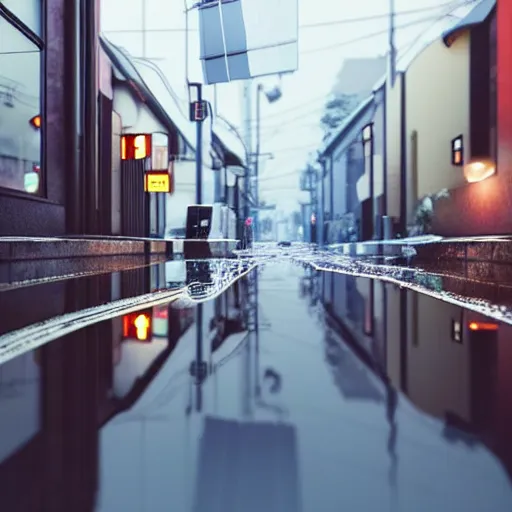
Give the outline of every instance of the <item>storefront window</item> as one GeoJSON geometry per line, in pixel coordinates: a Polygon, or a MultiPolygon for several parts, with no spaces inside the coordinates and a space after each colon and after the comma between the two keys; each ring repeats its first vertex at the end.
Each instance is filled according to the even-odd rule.
{"type": "MultiPolygon", "coordinates": [[[[39,194],[41,187],[41,73],[41,48],[36,43],[37,37],[28,30],[22,31],[23,27],[16,27],[1,8],[0,16],[0,187],[26,192],[32,194],[39,194]]],[[[28,2],[9,2],[15,4],[25,4],[28,2]]],[[[0,6],[4,7],[5,2],[1,2],[0,6]]]]}
{"type": "Polygon", "coordinates": [[[34,33],[39,36],[41,35],[41,16],[42,10],[41,6],[42,0],[0,0],[0,4],[2,5],[13,14],[34,33]]]}

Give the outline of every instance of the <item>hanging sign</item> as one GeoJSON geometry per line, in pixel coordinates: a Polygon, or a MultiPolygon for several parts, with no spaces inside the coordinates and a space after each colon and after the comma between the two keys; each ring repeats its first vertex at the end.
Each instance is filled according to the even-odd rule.
{"type": "Polygon", "coordinates": [[[168,171],[150,171],[145,173],[145,191],[151,193],[166,193],[170,192],[171,188],[171,183],[170,176],[168,171]]]}

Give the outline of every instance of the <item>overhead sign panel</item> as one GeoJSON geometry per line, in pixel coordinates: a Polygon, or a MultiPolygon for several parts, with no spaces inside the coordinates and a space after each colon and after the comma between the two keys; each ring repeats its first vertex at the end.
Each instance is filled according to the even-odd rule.
{"type": "Polygon", "coordinates": [[[205,84],[211,84],[248,79],[260,76],[293,72],[298,69],[298,0],[203,0],[199,7],[200,57],[202,64],[205,84]]]}

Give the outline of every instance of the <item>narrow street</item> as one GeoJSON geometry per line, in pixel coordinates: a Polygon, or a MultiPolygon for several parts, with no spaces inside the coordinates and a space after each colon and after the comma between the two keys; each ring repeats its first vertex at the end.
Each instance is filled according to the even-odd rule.
{"type": "MultiPolygon", "coordinates": [[[[477,322],[488,329],[477,333],[463,327],[476,322],[469,311],[412,291],[404,291],[409,309],[400,310],[391,284],[325,271],[321,272],[274,252],[273,257],[247,259],[176,261],[150,266],[153,276],[150,294],[104,303],[82,302],[91,312],[69,306],[65,316],[46,318],[44,324],[33,324],[29,311],[19,310],[15,329],[0,336],[0,492],[5,510],[182,511],[337,511],[341,509],[392,511],[510,511],[512,504],[512,453],[510,449],[512,410],[508,396],[511,327],[489,318],[477,322]],[[461,342],[450,339],[450,318],[461,318],[461,342]],[[400,332],[402,314],[409,318],[407,341],[400,332]],[[336,295],[329,297],[329,281],[335,279],[336,295]],[[367,314],[371,297],[373,327],[367,314]],[[142,316],[148,324],[134,321],[142,316]]],[[[105,275],[71,280],[75,288],[84,292],[105,275]]],[[[38,286],[16,290],[26,298],[35,294],[38,286]]]]}

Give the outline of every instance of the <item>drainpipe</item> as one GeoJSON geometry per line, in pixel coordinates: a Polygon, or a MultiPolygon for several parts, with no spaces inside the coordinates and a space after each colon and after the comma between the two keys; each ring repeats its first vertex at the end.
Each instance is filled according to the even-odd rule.
{"type": "Polygon", "coordinates": [[[406,80],[405,73],[401,73],[400,77],[401,85],[401,94],[400,145],[400,229],[402,236],[407,236],[406,230],[407,226],[407,154],[406,150],[407,146],[406,117],[406,80]]]}
{"type": "MultiPolygon", "coordinates": [[[[383,158],[383,217],[388,215],[387,193],[388,181],[387,150],[387,89],[384,85],[383,92],[383,149],[382,147],[383,158]]],[[[382,232],[384,233],[384,229],[382,232]]]]}
{"type": "Polygon", "coordinates": [[[99,185],[97,150],[97,123],[98,105],[97,72],[97,49],[98,41],[96,8],[99,2],[87,0],[83,0],[83,7],[84,14],[82,21],[84,49],[82,69],[84,73],[83,81],[84,87],[84,135],[83,139],[84,157],[84,173],[83,171],[85,196],[84,215],[84,230],[89,234],[96,234],[98,226],[99,204],[98,184],[99,185]]]}
{"type": "Polygon", "coordinates": [[[82,220],[83,207],[81,189],[81,170],[80,163],[81,159],[82,109],[81,80],[81,37],[82,33],[81,18],[81,0],[69,0],[65,5],[66,12],[65,16],[71,23],[65,23],[65,73],[64,80],[66,93],[65,97],[68,126],[67,144],[65,144],[67,165],[66,186],[66,233],[71,234],[78,234],[83,231],[82,220]]]}

